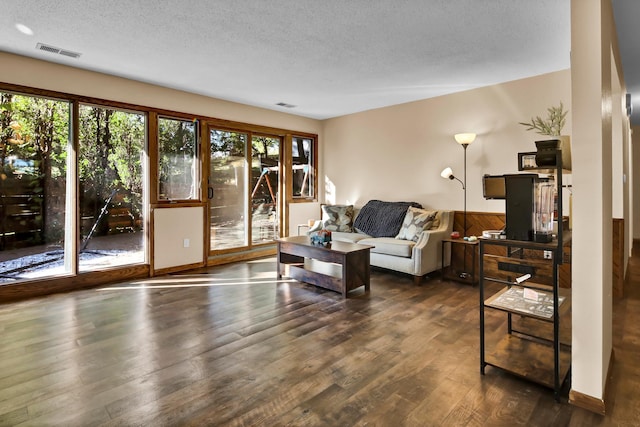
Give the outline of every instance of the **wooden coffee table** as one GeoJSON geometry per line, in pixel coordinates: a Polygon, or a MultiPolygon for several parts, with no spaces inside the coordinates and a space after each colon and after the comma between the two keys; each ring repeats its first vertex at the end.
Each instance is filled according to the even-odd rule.
{"type": "Polygon", "coordinates": [[[365,291],[370,291],[370,250],[373,246],[341,242],[332,242],[326,246],[314,245],[307,236],[293,236],[277,240],[277,278],[280,279],[284,275],[309,284],[339,292],[346,298],[348,292],[361,286],[365,286],[365,291]]]}

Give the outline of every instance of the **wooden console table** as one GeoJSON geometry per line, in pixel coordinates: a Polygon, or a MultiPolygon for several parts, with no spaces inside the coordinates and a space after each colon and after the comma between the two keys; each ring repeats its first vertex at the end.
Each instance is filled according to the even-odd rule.
{"type": "Polygon", "coordinates": [[[370,291],[370,250],[372,246],[342,242],[332,242],[326,246],[312,244],[308,236],[296,236],[277,239],[277,278],[281,279],[283,275],[327,289],[339,292],[346,298],[348,292],[361,286],[365,286],[365,291],[370,291]]]}

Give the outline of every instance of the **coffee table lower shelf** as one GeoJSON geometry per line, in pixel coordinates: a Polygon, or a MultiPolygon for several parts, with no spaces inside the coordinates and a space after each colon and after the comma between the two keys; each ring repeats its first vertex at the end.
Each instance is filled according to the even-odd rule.
{"type": "MultiPolygon", "coordinates": [[[[301,282],[313,284],[316,286],[342,293],[343,288],[342,283],[342,277],[315,271],[310,268],[310,263],[307,262],[306,268],[304,263],[291,264],[287,264],[288,270],[288,277],[292,278],[301,282]]],[[[333,266],[340,267],[337,265],[328,265],[327,268],[331,269],[333,266]]]]}

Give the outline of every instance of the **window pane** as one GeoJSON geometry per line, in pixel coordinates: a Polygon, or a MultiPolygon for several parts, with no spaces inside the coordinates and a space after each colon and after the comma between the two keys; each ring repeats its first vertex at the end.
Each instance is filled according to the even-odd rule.
{"type": "Polygon", "coordinates": [[[253,186],[252,195],[252,243],[271,241],[278,237],[279,227],[278,197],[279,181],[280,149],[280,138],[261,136],[253,136],[252,141],[252,182],[253,186]]]}
{"type": "Polygon", "coordinates": [[[158,167],[159,175],[159,200],[184,200],[197,199],[198,179],[197,158],[197,122],[163,118],[158,118],[158,129],[159,163],[158,167]]]}
{"type": "Polygon", "coordinates": [[[292,174],[293,198],[313,198],[315,193],[314,185],[314,170],[313,147],[314,140],[309,138],[292,137],[292,174]]]}
{"type": "Polygon", "coordinates": [[[246,246],[247,240],[246,202],[247,198],[247,163],[246,156],[248,135],[240,133],[218,130],[210,130],[210,152],[209,195],[211,233],[210,240],[210,250],[218,250],[246,246]]]}
{"type": "Polygon", "coordinates": [[[113,266],[144,262],[143,205],[143,158],[145,143],[145,116],[138,114],[91,106],[80,106],[80,122],[78,163],[80,187],[79,192],[81,243],[79,249],[79,271],[90,271],[113,266]]]}
{"type": "Polygon", "coordinates": [[[68,102],[4,93],[0,93],[0,283],[68,273],[70,263],[65,263],[65,224],[67,168],[67,151],[69,134],[70,110],[68,102]]]}

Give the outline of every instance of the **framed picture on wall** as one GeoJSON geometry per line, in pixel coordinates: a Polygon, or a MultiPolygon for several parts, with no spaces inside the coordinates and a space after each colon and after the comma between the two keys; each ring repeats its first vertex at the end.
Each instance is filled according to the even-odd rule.
{"type": "Polygon", "coordinates": [[[521,153],[518,153],[518,170],[521,171],[534,169],[538,168],[536,161],[536,152],[525,152],[521,153]]]}

